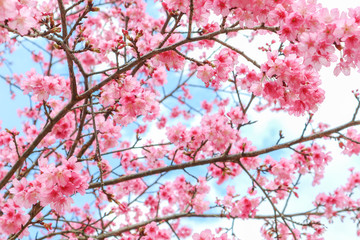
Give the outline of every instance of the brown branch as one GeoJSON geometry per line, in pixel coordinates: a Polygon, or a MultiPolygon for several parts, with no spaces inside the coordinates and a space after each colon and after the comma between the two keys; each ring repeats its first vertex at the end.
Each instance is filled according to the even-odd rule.
{"type": "Polygon", "coordinates": [[[12,235],[7,239],[11,240],[15,240],[31,223],[32,225],[32,220],[44,207],[41,206],[40,203],[35,203],[29,213],[30,218],[29,219],[25,225],[23,225],[21,229],[15,234],[12,235]]]}
{"type": "Polygon", "coordinates": [[[72,34],[76,29],[76,27],[80,24],[81,20],[83,20],[90,11],[90,9],[88,5],[85,8],[84,12],[81,15],[77,20],[73,26],[70,30],[69,34],[65,37],[64,42],[67,42],[69,38],[70,38],[72,34]]]}
{"type": "Polygon", "coordinates": [[[357,92],[355,93],[354,94],[354,95],[358,103],[354,113],[353,116],[352,121],[355,121],[357,115],[360,108],[360,98],[358,94],[358,92],[357,92]]]}
{"type": "Polygon", "coordinates": [[[161,34],[165,34],[166,28],[171,18],[171,17],[167,11],[165,10],[164,10],[166,13],[167,17],[164,23],[160,32],[161,34]]]}
{"type": "Polygon", "coordinates": [[[194,62],[199,66],[204,65],[203,63],[193,58],[187,56],[179,51],[180,50],[174,49],[175,52],[179,55],[185,59],[190,60],[188,61],[194,62]]]}
{"type": "MultiPolygon", "coordinates": [[[[187,83],[196,72],[195,70],[194,72],[193,72],[189,75],[187,79],[183,80],[185,81],[183,82],[182,83],[177,85],[170,93],[166,95],[160,100],[159,99],[159,103],[161,103],[165,100],[171,96],[182,86],[187,83]]],[[[181,80],[180,78],[179,82],[181,80]]]]}
{"type": "MultiPolygon", "coordinates": [[[[138,229],[152,222],[164,222],[181,218],[189,218],[193,217],[198,218],[223,218],[237,219],[239,218],[223,214],[207,214],[185,213],[176,214],[160,217],[155,218],[145,221],[128,226],[120,228],[117,230],[102,234],[90,236],[93,238],[98,239],[107,238],[113,236],[118,236],[123,233],[136,229],[138,229]]],[[[303,216],[321,216],[325,214],[325,212],[315,212],[309,211],[305,212],[290,214],[284,214],[283,217],[287,218],[303,216]]],[[[256,215],[248,218],[251,219],[268,219],[279,218],[279,216],[269,215],[256,215]]],[[[345,209],[343,210],[337,211],[338,213],[343,212],[353,211],[357,211],[360,209],[345,209]]],[[[78,238],[81,239],[86,239],[84,238],[78,238]]]]}
{"type": "MultiPolygon", "coordinates": [[[[255,31],[260,29],[275,32],[279,29],[275,27],[267,27],[262,25],[251,28],[243,27],[226,28],[210,33],[188,39],[183,40],[173,44],[166,47],[160,48],[155,49],[132,62],[123,65],[120,69],[116,68],[113,68],[99,72],[96,72],[96,74],[105,72],[111,70],[117,69],[117,71],[108,77],[98,84],[94,86],[90,89],[81,94],[78,98],[78,100],[84,99],[94,92],[97,91],[108,83],[112,80],[117,78],[120,74],[124,73],[140,63],[146,60],[151,58],[160,53],[175,49],[177,47],[185,44],[190,42],[194,42],[206,39],[210,39],[220,34],[235,32],[243,30],[253,30],[255,31]]],[[[87,76],[94,75],[94,73],[87,76]]]]}
{"type": "Polygon", "coordinates": [[[267,192],[266,191],[262,186],[250,173],[241,162],[240,159],[237,162],[246,173],[252,181],[254,183],[258,186],[268,200],[272,207],[274,212],[275,220],[275,229],[277,229],[277,213],[278,213],[280,218],[282,219],[284,223],[290,231],[293,236],[295,240],[297,239],[295,234],[291,228],[288,224],[285,218],[282,213],[278,209],[271,199],[267,192]]]}
{"type": "MultiPolygon", "coordinates": [[[[106,181],[103,182],[104,186],[108,185],[112,185],[130,180],[153,175],[165,172],[199,166],[217,162],[236,162],[239,158],[250,157],[254,157],[258,156],[262,154],[269,153],[281,149],[288,148],[293,145],[300,143],[305,142],[324,137],[328,136],[339,131],[355,125],[360,125],[360,121],[353,121],[348,123],[326,131],[318,133],[305,137],[296,139],[285,143],[254,151],[222,156],[206,159],[198,160],[194,162],[190,162],[174,165],[164,167],[150,170],[129,175],[124,175],[118,178],[106,181]]],[[[92,183],[89,185],[89,189],[100,187],[102,183],[92,183]]]]}
{"type": "Polygon", "coordinates": [[[67,36],[67,32],[66,15],[66,11],[62,0],[57,0],[60,12],[61,21],[62,27],[62,38],[65,40],[67,36]]]}
{"type": "Polygon", "coordinates": [[[80,150],[77,154],[76,156],[79,160],[82,156],[90,146],[91,146],[95,139],[95,134],[93,134],[91,138],[82,146],[80,150]]]}
{"type": "Polygon", "coordinates": [[[111,152],[106,152],[101,154],[102,156],[105,155],[121,152],[135,149],[144,149],[150,147],[152,147],[161,146],[173,144],[169,142],[167,143],[162,143],[146,145],[137,147],[133,146],[131,146],[131,147],[118,150],[110,151],[111,152]]]}
{"type": "Polygon", "coordinates": [[[80,123],[78,128],[78,132],[76,137],[72,145],[68,154],[68,158],[70,158],[73,154],[74,153],[79,141],[81,137],[82,131],[85,124],[86,114],[87,116],[87,110],[86,108],[88,99],[86,99],[84,103],[84,105],[82,109],[80,119],[80,123]]]}
{"type": "Polygon", "coordinates": [[[0,182],[0,189],[2,189],[9,181],[17,169],[19,169],[23,164],[27,158],[28,157],[33,153],[33,151],[36,147],[47,134],[51,131],[53,127],[60,119],[66,115],[75,104],[75,101],[70,101],[53,119],[53,121],[49,122],[42,130],[21,156],[16,162],[14,165],[0,182]]]}
{"type": "Polygon", "coordinates": [[[77,95],[77,91],[76,80],[73,67],[73,64],[70,51],[64,46],[68,46],[68,37],[67,30],[66,15],[66,11],[63,4],[62,0],[58,0],[58,3],[60,12],[62,28],[62,36],[63,42],[61,42],[61,47],[65,50],[68,66],[70,81],[71,97],[72,99],[76,99],[77,95]]]}
{"type": "Polygon", "coordinates": [[[214,37],[215,38],[211,38],[211,40],[213,40],[226,47],[236,52],[242,56],[248,61],[258,68],[260,69],[260,66],[256,61],[249,57],[242,51],[228,44],[227,43],[220,40],[214,37]]]}
{"type": "Polygon", "coordinates": [[[182,16],[183,16],[182,12],[177,18],[172,29],[171,30],[160,43],[157,48],[158,49],[159,49],[163,46],[173,33],[175,30],[177,28],[182,16]]]}
{"type": "Polygon", "coordinates": [[[191,37],[192,21],[193,20],[194,8],[193,0],[190,0],[190,10],[189,21],[188,21],[189,23],[187,37],[187,39],[190,39],[191,37]]]}

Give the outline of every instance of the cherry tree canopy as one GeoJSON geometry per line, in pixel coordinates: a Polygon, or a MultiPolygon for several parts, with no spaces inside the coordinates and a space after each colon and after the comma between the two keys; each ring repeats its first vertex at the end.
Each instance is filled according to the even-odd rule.
{"type": "MultiPolygon", "coordinates": [[[[336,219],[346,218],[359,225],[360,199],[356,189],[360,182],[360,172],[350,168],[347,182],[334,187],[334,191],[314,193],[311,188],[306,190],[311,199],[306,210],[292,211],[287,206],[307,192],[302,191],[302,179],[310,178],[314,187],[322,183],[323,177],[336,149],[327,148],[328,143],[335,141],[344,158],[360,155],[360,94],[356,89],[352,92],[354,104],[353,112],[342,125],[334,126],[316,120],[316,112],[326,97],[321,85],[329,79],[321,79],[319,71],[324,68],[336,78],[339,74],[348,76],[360,67],[360,7],[343,12],[325,8],[314,0],[164,0],[155,2],[138,0],[0,0],[0,77],[9,88],[11,96],[15,100],[24,95],[30,98],[17,109],[23,125],[19,128],[0,127],[0,239],[165,239],[224,240],[237,238],[235,225],[253,219],[262,223],[261,234],[264,239],[321,239],[328,226],[336,219]],[[263,128],[262,135],[253,136],[260,122],[272,121],[266,117],[269,112],[307,118],[295,139],[288,139],[282,131],[275,133],[263,128]],[[232,219],[228,227],[209,227],[218,219],[232,219]],[[207,230],[188,223],[188,218],[209,223],[207,230]],[[21,57],[10,63],[10,56],[21,53],[21,57]],[[262,144],[254,143],[254,139],[266,139],[262,144]]],[[[3,119],[8,114],[2,111],[3,119]]]]}

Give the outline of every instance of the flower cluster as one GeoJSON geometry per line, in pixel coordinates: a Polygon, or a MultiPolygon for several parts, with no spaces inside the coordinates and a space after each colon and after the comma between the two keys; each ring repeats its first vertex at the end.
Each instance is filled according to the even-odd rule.
{"type": "Polygon", "coordinates": [[[14,196],[14,203],[25,208],[30,208],[31,206],[39,201],[42,206],[50,205],[50,207],[60,214],[64,214],[65,212],[70,210],[70,207],[73,202],[71,196],[76,193],[80,193],[83,195],[88,186],[87,182],[88,178],[81,173],[83,167],[81,163],[79,163],[75,157],[72,157],[67,160],[62,158],[62,165],[56,167],[53,163],[49,165],[47,159],[40,159],[39,162],[40,169],[42,173],[36,177],[35,181],[28,182],[24,177],[19,181],[14,178],[13,183],[14,187],[10,191],[14,196]]]}
{"type": "Polygon", "coordinates": [[[346,137],[346,142],[343,146],[343,153],[347,155],[352,156],[353,154],[358,155],[360,154],[360,135],[355,128],[351,128],[347,130],[346,137]]]}
{"type": "Polygon", "coordinates": [[[33,68],[32,70],[26,73],[27,78],[21,81],[21,87],[24,91],[24,94],[33,93],[33,100],[36,101],[42,102],[43,100],[47,101],[50,96],[58,96],[62,94],[66,97],[69,97],[69,86],[69,82],[64,79],[63,77],[59,76],[45,76],[37,74],[33,68]]]}
{"type": "MultiPolygon", "coordinates": [[[[5,234],[10,235],[19,231],[26,224],[30,217],[21,209],[19,205],[15,203],[15,200],[7,200],[5,201],[1,195],[0,201],[0,205],[2,214],[0,217],[0,227],[1,233],[5,234]]],[[[28,231],[24,231],[26,232],[23,232],[22,236],[26,236],[30,233],[28,231]]]]}
{"type": "Polygon", "coordinates": [[[271,102],[279,102],[280,106],[285,109],[290,113],[296,115],[302,115],[306,112],[313,112],[317,111],[318,105],[325,99],[325,92],[318,86],[321,84],[318,73],[312,70],[308,70],[302,63],[302,59],[294,54],[289,55],[284,58],[280,58],[277,51],[268,53],[268,60],[266,64],[262,65],[261,69],[266,75],[269,80],[265,81],[263,89],[263,96],[271,102]]]}
{"type": "Polygon", "coordinates": [[[155,119],[159,112],[159,108],[158,103],[155,98],[155,94],[151,90],[140,87],[142,86],[140,84],[134,77],[128,76],[118,82],[112,82],[104,87],[101,94],[100,103],[106,106],[113,105],[116,101],[115,113],[113,117],[115,122],[122,125],[126,125],[136,120],[138,116],[144,115],[144,121],[150,121],[155,119]]]}

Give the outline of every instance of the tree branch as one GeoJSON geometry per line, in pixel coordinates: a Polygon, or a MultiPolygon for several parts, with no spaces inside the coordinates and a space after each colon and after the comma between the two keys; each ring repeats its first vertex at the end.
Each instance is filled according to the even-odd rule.
{"type": "MultiPolygon", "coordinates": [[[[281,144],[259,150],[248,152],[241,153],[230,155],[226,155],[212,158],[199,160],[192,162],[183,163],[150,170],[129,175],[124,175],[118,178],[102,182],[104,186],[111,185],[139,178],[153,175],[165,172],[182,169],[214,163],[219,162],[236,162],[239,158],[250,157],[255,157],[267,153],[282,149],[287,148],[295,144],[301,143],[328,136],[339,131],[355,125],[360,125],[360,121],[351,121],[351,122],[323,132],[313,134],[309,136],[300,138],[281,144]]],[[[100,187],[102,183],[92,183],[89,185],[89,189],[100,187]]]]}

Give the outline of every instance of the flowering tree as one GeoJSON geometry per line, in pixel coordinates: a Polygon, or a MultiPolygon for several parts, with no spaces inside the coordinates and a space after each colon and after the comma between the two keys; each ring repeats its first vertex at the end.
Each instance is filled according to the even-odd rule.
{"type": "Polygon", "coordinates": [[[274,0],[165,0],[153,3],[139,0],[50,0],[46,1],[24,0],[0,0],[0,22],[1,64],[15,69],[17,62],[10,66],[8,58],[18,48],[37,65],[21,66],[22,71],[0,76],[8,84],[13,98],[23,94],[30,96],[30,104],[26,103],[17,111],[23,122],[22,129],[0,128],[0,239],[34,238],[75,239],[235,239],[234,223],[227,228],[206,229],[192,228],[185,219],[256,219],[263,222],[261,233],[265,239],[319,239],[333,219],[348,217],[358,223],[360,200],[354,191],[360,182],[360,173],[352,170],[345,185],[337,186],[334,192],[324,192],[313,196],[308,211],[289,211],[287,205],[299,197],[302,177],[311,177],[314,186],[321,182],[327,165],[332,159],[332,149],[325,149],[328,141],[336,141],[343,155],[360,155],[359,92],[353,92],[357,106],[347,122],[339,126],[313,122],[318,108],[325,98],[319,75],[319,69],[330,66],[335,76],[342,74],[348,75],[360,66],[360,7],[341,14],[337,9],[329,10],[314,1],[274,0]],[[256,145],[249,139],[259,120],[253,116],[269,111],[297,116],[309,116],[297,139],[285,139],[282,131],[265,145],[256,145]],[[251,41],[262,38],[265,44],[252,50],[237,42],[245,36],[251,41]]]}

